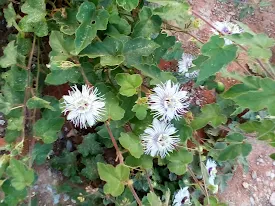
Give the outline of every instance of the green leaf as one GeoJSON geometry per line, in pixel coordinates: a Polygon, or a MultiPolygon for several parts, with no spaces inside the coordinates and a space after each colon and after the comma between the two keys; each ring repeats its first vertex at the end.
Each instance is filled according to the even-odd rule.
{"type": "Polygon", "coordinates": [[[239,133],[235,133],[231,134],[227,136],[226,137],[226,141],[236,143],[237,142],[242,143],[244,139],[243,135],[242,135],[239,133]]]}
{"type": "Polygon", "coordinates": [[[3,184],[1,188],[5,194],[4,196],[5,196],[1,203],[3,206],[17,206],[21,204],[19,203],[26,199],[27,195],[28,194],[26,189],[20,190],[16,190],[12,185],[10,180],[6,180],[3,184]],[[4,204],[2,204],[3,202],[4,204]]]}
{"type": "Polygon", "coordinates": [[[106,110],[105,117],[101,118],[104,120],[110,119],[115,120],[121,120],[124,116],[125,110],[123,109],[119,106],[119,102],[115,95],[111,92],[108,92],[108,93],[104,95],[105,99],[106,105],[105,104],[106,110]]]}
{"type": "Polygon", "coordinates": [[[124,8],[125,10],[130,11],[131,11],[138,6],[139,0],[116,0],[116,3],[120,6],[124,8]]]}
{"type": "Polygon", "coordinates": [[[225,37],[237,43],[238,44],[248,47],[248,55],[255,58],[269,59],[272,55],[272,53],[270,49],[272,47],[275,45],[275,40],[269,37],[268,36],[268,35],[263,33],[259,34],[243,32],[244,33],[239,34],[235,34],[225,37]]]}
{"type": "Polygon", "coordinates": [[[220,154],[218,158],[218,160],[223,161],[227,161],[235,158],[240,155],[246,156],[251,152],[252,148],[251,144],[245,143],[241,144],[234,144],[230,145],[223,150],[220,154]]]}
{"type": "Polygon", "coordinates": [[[167,166],[170,171],[178,175],[183,175],[186,171],[188,164],[192,162],[193,158],[193,154],[184,149],[182,149],[178,151],[175,151],[165,158],[169,161],[169,162],[167,166]]]}
{"type": "Polygon", "coordinates": [[[208,104],[201,108],[202,113],[198,116],[192,121],[191,125],[194,130],[198,130],[198,129],[202,128],[208,124],[209,124],[214,127],[216,127],[227,122],[227,120],[226,116],[222,114],[220,107],[216,104],[208,104]]]}
{"type": "Polygon", "coordinates": [[[107,66],[105,65],[113,66],[121,64],[124,60],[124,56],[122,54],[122,50],[123,46],[122,42],[116,39],[111,37],[107,37],[101,42],[96,42],[91,44],[84,49],[80,54],[80,56],[88,56],[89,58],[93,58],[100,57],[100,62],[102,66],[107,66]]]}
{"type": "Polygon", "coordinates": [[[55,111],[55,109],[49,104],[51,103],[47,101],[38,97],[35,96],[29,99],[28,100],[26,104],[29,109],[44,108],[51,109],[49,110],[55,111]]]}
{"type": "Polygon", "coordinates": [[[275,153],[274,153],[270,155],[270,159],[271,157],[274,161],[275,159],[275,153]]]}
{"type": "Polygon", "coordinates": [[[151,206],[158,206],[156,205],[161,206],[162,204],[162,203],[160,199],[154,192],[150,192],[147,196],[149,202],[151,206]]]}
{"type": "Polygon", "coordinates": [[[13,187],[17,190],[22,190],[26,187],[31,185],[33,183],[34,179],[34,172],[32,169],[28,168],[20,161],[12,158],[10,161],[9,166],[7,169],[9,174],[12,178],[11,183],[13,187]]]}
{"type": "Polygon", "coordinates": [[[171,21],[175,20],[178,25],[183,29],[190,20],[190,7],[188,3],[184,1],[164,0],[149,0],[149,2],[155,3],[161,5],[154,10],[154,14],[158,15],[163,19],[167,21],[171,21]]]}
{"type": "Polygon", "coordinates": [[[46,144],[52,143],[58,138],[58,134],[57,134],[61,129],[64,123],[64,118],[60,117],[54,117],[56,118],[49,119],[45,119],[43,118],[37,121],[34,125],[34,129],[35,135],[36,137],[40,137],[46,144]]]}
{"type": "Polygon", "coordinates": [[[94,134],[89,134],[83,138],[83,142],[79,145],[77,146],[79,153],[80,153],[85,157],[89,155],[89,154],[94,155],[96,155],[102,153],[102,148],[98,142],[96,140],[96,135],[94,134]]]}
{"type": "Polygon", "coordinates": [[[15,45],[15,41],[10,41],[6,47],[5,47],[3,52],[4,54],[4,55],[0,57],[0,67],[2,68],[6,68],[13,65],[17,63],[17,47],[15,45]]]}
{"type": "Polygon", "coordinates": [[[120,87],[121,87],[119,91],[120,94],[129,97],[134,95],[137,93],[137,89],[141,86],[142,82],[142,78],[139,74],[135,74],[131,75],[127,73],[120,73],[115,76],[115,79],[120,87]]]}
{"type": "Polygon", "coordinates": [[[131,155],[135,157],[136,158],[140,158],[143,153],[143,148],[141,144],[141,141],[138,136],[137,136],[132,133],[123,133],[123,131],[120,135],[119,141],[121,145],[131,153],[131,155]]]}
{"type": "Polygon", "coordinates": [[[65,34],[69,35],[73,35],[78,27],[79,25],[76,18],[77,13],[77,9],[73,8],[65,8],[64,10],[58,11],[55,13],[53,18],[56,22],[56,23],[60,25],[60,31],[64,33],[65,34]]]}
{"type": "Polygon", "coordinates": [[[77,153],[75,152],[68,152],[67,150],[63,150],[61,156],[57,156],[52,159],[51,163],[52,167],[58,169],[58,170],[62,170],[64,175],[67,177],[72,177],[76,176],[78,168],[77,165],[77,153]]]}
{"type": "Polygon", "coordinates": [[[261,79],[260,78],[259,88],[256,90],[249,91],[240,95],[235,98],[234,99],[235,103],[244,108],[248,108],[251,110],[256,112],[265,108],[269,111],[270,115],[275,115],[275,110],[274,106],[275,98],[275,90],[274,92],[275,83],[272,79],[267,78],[261,79]]]}
{"type": "Polygon", "coordinates": [[[47,36],[48,34],[48,28],[47,23],[45,17],[47,15],[46,10],[46,5],[44,0],[26,0],[24,4],[22,5],[21,10],[23,13],[27,14],[21,19],[19,23],[19,27],[25,32],[33,32],[39,37],[47,36]]]}
{"type": "Polygon", "coordinates": [[[9,161],[10,157],[7,155],[5,154],[1,156],[0,159],[0,177],[1,179],[8,166],[9,161]]]}
{"type": "Polygon", "coordinates": [[[81,174],[90,180],[93,180],[91,181],[98,179],[99,177],[97,166],[97,163],[100,162],[104,163],[104,159],[102,155],[99,154],[95,157],[94,157],[82,159],[82,162],[85,166],[86,167],[81,170],[81,174]]]}
{"type": "Polygon", "coordinates": [[[6,72],[2,74],[2,78],[6,81],[7,84],[13,88],[13,90],[18,91],[24,91],[26,86],[27,86],[27,71],[22,69],[20,69],[16,66],[12,66],[11,69],[6,72]]]}
{"type": "Polygon", "coordinates": [[[41,165],[44,164],[47,158],[51,152],[53,148],[53,145],[51,144],[47,144],[35,143],[34,147],[32,151],[32,156],[34,161],[37,165],[41,165]]]}
{"type": "Polygon", "coordinates": [[[249,121],[240,125],[240,129],[241,129],[247,133],[252,133],[256,132],[257,136],[258,139],[266,141],[273,146],[275,146],[274,141],[275,143],[275,133],[274,135],[275,123],[271,120],[264,119],[266,120],[258,121],[249,121]]]}
{"type": "Polygon", "coordinates": [[[12,117],[8,118],[8,124],[7,129],[10,130],[14,130],[21,131],[23,128],[23,116],[19,113],[20,114],[16,117],[12,117]]]}
{"type": "Polygon", "coordinates": [[[148,155],[143,154],[140,158],[136,158],[132,156],[127,156],[125,161],[127,165],[129,165],[133,167],[140,167],[146,169],[151,169],[153,166],[153,157],[152,157],[148,155]]]}
{"type": "Polygon", "coordinates": [[[178,121],[174,121],[173,123],[175,127],[179,130],[178,132],[179,138],[180,138],[182,143],[186,143],[187,140],[191,137],[192,137],[193,131],[191,127],[187,124],[184,118],[183,118],[178,121]]]}
{"type": "Polygon", "coordinates": [[[14,142],[17,138],[21,136],[22,132],[17,130],[8,130],[8,128],[5,132],[5,137],[4,137],[6,142],[9,143],[10,143],[14,142]]]}
{"type": "MultiPolygon", "coordinates": [[[[200,70],[199,75],[197,81],[202,81],[213,75],[221,69],[227,65],[236,58],[237,48],[237,46],[233,45],[234,44],[225,46],[224,44],[224,40],[218,36],[212,36],[209,42],[208,42],[202,46],[201,51],[202,55],[203,55],[208,58],[200,65],[200,70]]],[[[196,64],[195,61],[194,64],[196,64]]]]}
{"type": "Polygon", "coordinates": [[[137,114],[135,114],[138,119],[141,120],[145,119],[147,115],[147,113],[148,105],[146,104],[135,104],[133,108],[132,107],[132,111],[136,113],[137,114]]]}
{"type": "Polygon", "coordinates": [[[131,31],[131,27],[127,21],[123,18],[122,18],[117,14],[112,14],[109,19],[109,22],[107,27],[106,34],[107,34],[112,37],[120,37],[122,33],[124,35],[129,35],[131,31]]]}
{"type": "Polygon", "coordinates": [[[52,50],[50,53],[51,61],[59,61],[66,60],[72,56],[71,54],[74,50],[75,48],[73,42],[74,41],[72,37],[68,36],[65,35],[58,31],[52,31],[49,38],[49,43],[52,49],[52,50]]]}
{"type": "Polygon", "coordinates": [[[107,11],[103,9],[98,9],[97,11],[95,5],[91,2],[83,2],[80,6],[78,12],[76,16],[77,20],[81,23],[79,27],[77,29],[75,35],[76,36],[75,41],[75,47],[76,49],[75,54],[79,54],[83,49],[89,45],[96,36],[98,30],[106,30],[109,17],[109,15],[107,11]]]}
{"type": "Polygon", "coordinates": [[[14,24],[16,20],[16,14],[12,3],[10,3],[7,8],[4,9],[4,16],[7,23],[7,27],[12,27],[14,24]]]}
{"type": "Polygon", "coordinates": [[[160,45],[160,47],[155,50],[155,55],[156,61],[159,62],[161,58],[162,59],[168,60],[172,60],[174,59],[179,60],[182,56],[183,51],[182,46],[180,42],[176,42],[176,38],[173,36],[169,36],[166,34],[164,34],[160,33],[154,40],[156,43],[160,45]]]}
{"type": "Polygon", "coordinates": [[[243,83],[237,84],[229,88],[222,96],[225,98],[233,99],[242,94],[246,93],[250,91],[253,91],[258,90],[259,86],[260,88],[260,78],[258,77],[252,76],[248,76],[242,79],[243,83]]]}
{"type": "Polygon", "coordinates": [[[160,32],[161,24],[162,22],[160,17],[156,15],[153,15],[153,13],[149,7],[143,7],[139,14],[139,20],[136,24],[133,29],[133,32],[131,36],[132,38],[141,37],[150,38],[153,34],[157,34],[160,32]]]}
{"type": "Polygon", "coordinates": [[[124,190],[124,186],[129,179],[130,171],[131,170],[127,167],[121,164],[114,167],[112,165],[100,163],[97,163],[98,171],[101,180],[107,181],[106,182],[106,184],[105,184],[103,189],[105,194],[110,194],[115,197],[116,197],[122,194],[124,190]]]}
{"type": "Polygon", "coordinates": [[[59,85],[63,84],[67,82],[76,83],[78,83],[79,79],[80,79],[81,75],[80,71],[75,67],[69,68],[65,70],[61,70],[63,69],[57,67],[57,65],[52,65],[51,68],[51,73],[48,74],[45,80],[46,83],[48,84],[55,85],[59,85]]]}
{"type": "Polygon", "coordinates": [[[165,82],[168,80],[173,80],[171,81],[176,82],[177,79],[171,74],[173,73],[168,72],[164,72],[158,68],[158,67],[154,65],[138,64],[134,66],[139,70],[143,73],[142,74],[148,77],[152,78],[152,80],[150,82],[151,85],[155,85],[160,83],[165,82]]]}
{"type": "Polygon", "coordinates": [[[148,56],[153,53],[155,49],[159,47],[160,46],[153,41],[140,37],[137,38],[128,40],[125,44],[123,49],[123,53],[125,57],[125,64],[130,67],[133,66],[140,65],[143,56],[148,56]]]}
{"type": "Polygon", "coordinates": [[[208,199],[206,196],[204,199],[204,205],[219,206],[226,206],[226,204],[222,203],[220,203],[216,197],[212,196],[209,197],[209,201],[208,203],[208,199]]]}

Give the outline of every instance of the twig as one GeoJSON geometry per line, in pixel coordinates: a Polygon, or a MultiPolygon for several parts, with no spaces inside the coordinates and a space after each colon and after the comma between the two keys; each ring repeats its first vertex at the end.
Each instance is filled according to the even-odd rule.
{"type": "Polygon", "coordinates": [[[80,66],[79,68],[85,82],[85,83],[91,87],[93,86],[89,81],[82,67],[80,66]]]}
{"type": "Polygon", "coordinates": [[[132,193],[139,206],[142,206],[142,203],[140,199],[135,191],[135,189],[134,189],[132,184],[128,184],[128,186],[132,193]]]}
{"type": "MultiPolygon", "coordinates": [[[[209,26],[215,30],[220,34],[223,36],[225,35],[214,26],[203,17],[200,14],[193,10],[192,13],[196,16],[202,20],[209,26]]],[[[262,69],[272,77],[274,78],[274,77],[271,72],[270,74],[269,72],[264,66],[262,62],[257,58],[255,58],[257,62],[262,68],[262,69]]],[[[239,44],[235,44],[237,45],[242,49],[247,52],[247,49],[243,46],[239,44]]]]}
{"type": "Polygon", "coordinates": [[[151,180],[148,173],[146,169],[145,168],[145,172],[146,178],[148,182],[150,189],[150,191],[154,192],[154,188],[153,188],[151,180]]]}
{"type": "MultiPolygon", "coordinates": [[[[28,73],[27,74],[27,86],[25,89],[24,105],[23,108],[23,122],[22,137],[22,141],[25,142],[26,132],[25,128],[26,126],[26,121],[27,109],[27,105],[26,105],[28,98],[29,100],[29,96],[31,89],[31,66],[34,52],[36,40],[36,36],[34,35],[31,52],[30,52],[27,69],[28,73]]],[[[28,205],[31,206],[31,201],[32,197],[31,194],[31,190],[29,187],[28,192],[28,205]]],[[[29,146],[28,150],[29,154],[30,154],[31,149],[29,146]]],[[[31,167],[31,161],[29,161],[29,167],[31,167]]],[[[29,140],[32,141],[32,140],[33,139],[29,140]]]]}
{"type": "Polygon", "coordinates": [[[123,156],[122,155],[119,149],[116,141],[111,130],[109,126],[109,122],[107,121],[106,120],[105,125],[106,127],[110,137],[111,137],[111,140],[115,148],[118,159],[119,157],[120,164],[124,164],[123,156]]]}
{"type": "Polygon", "coordinates": [[[206,196],[206,194],[204,190],[204,188],[198,180],[192,170],[188,165],[187,168],[187,169],[190,174],[195,182],[198,184],[203,194],[206,196]]]}
{"type": "Polygon", "coordinates": [[[208,206],[210,202],[209,197],[208,190],[207,189],[206,180],[205,182],[206,177],[205,176],[202,168],[203,168],[202,158],[201,157],[201,153],[199,152],[200,165],[201,171],[203,178],[204,185],[206,197],[207,197],[208,204],[208,206]]]}

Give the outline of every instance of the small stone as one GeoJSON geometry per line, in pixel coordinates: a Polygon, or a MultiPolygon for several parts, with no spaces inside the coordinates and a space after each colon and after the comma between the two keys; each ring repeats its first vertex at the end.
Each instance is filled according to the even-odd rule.
{"type": "Polygon", "coordinates": [[[269,181],[264,181],[264,185],[267,185],[265,186],[269,185],[269,181]]]}
{"type": "Polygon", "coordinates": [[[264,160],[261,158],[259,158],[258,161],[260,163],[264,163],[264,160]]]}
{"type": "Polygon", "coordinates": [[[242,184],[245,189],[247,189],[249,186],[250,185],[246,182],[243,182],[242,184]]]}
{"type": "Polygon", "coordinates": [[[246,176],[247,175],[243,174],[243,178],[246,178],[246,176]]]}
{"type": "Polygon", "coordinates": [[[274,172],[273,174],[272,172],[270,176],[272,180],[273,180],[275,176],[274,172]]]}
{"type": "Polygon", "coordinates": [[[267,177],[270,177],[271,175],[271,173],[272,172],[268,171],[265,173],[267,177]]]}
{"type": "Polygon", "coordinates": [[[257,175],[256,171],[252,171],[252,175],[251,175],[253,179],[257,179],[257,175]]]}
{"type": "Polygon", "coordinates": [[[270,187],[273,187],[273,183],[270,183],[270,187]]]}
{"type": "Polygon", "coordinates": [[[251,205],[255,205],[255,202],[253,197],[250,197],[250,201],[251,205]]]}
{"type": "Polygon", "coordinates": [[[275,206],[275,192],[273,192],[270,197],[269,201],[271,205],[275,206]]]}
{"type": "Polygon", "coordinates": [[[275,165],[275,161],[274,160],[272,164],[273,164],[274,167],[275,165]]]}
{"type": "Polygon", "coordinates": [[[261,179],[259,178],[257,178],[257,182],[261,182],[261,179]]]}

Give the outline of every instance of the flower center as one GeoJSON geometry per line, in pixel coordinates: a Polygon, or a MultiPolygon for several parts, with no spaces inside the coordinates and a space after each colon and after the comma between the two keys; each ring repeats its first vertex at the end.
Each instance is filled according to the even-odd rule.
{"type": "Polygon", "coordinates": [[[162,146],[166,145],[165,144],[166,136],[165,134],[158,134],[160,135],[156,135],[154,139],[156,139],[154,140],[162,146]]]}
{"type": "Polygon", "coordinates": [[[186,195],[182,200],[181,203],[181,204],[185,204],[185,203],[187,199],[186,195]]]}
{"type": "Polygon", "coordinates": [[[227,34],[231,34],[230,30],[226,27],[223,27],[222,32],[226,33],[227,34]]]}
{"type": "Polygon", "coordinates": [[[77,108],[80,113],[84,113],[88,111],[90,109],[90,105],[87,100],[82,99],[78,102],[77,103],[77,108]]]}
{"type": "Polygon", "coordinates": [[[208,169],[209,176],[210,175],[211,176],[216,174],[217,172],[215,168],[211,167],[208,169]]]}
{"type": "Polygon", "coordinates": [[[180,102],[177,100],[173,98],[167,97],[164,102],[164,106],[166,109],[171,108],[176,108],[180,106],[180,102]]]}

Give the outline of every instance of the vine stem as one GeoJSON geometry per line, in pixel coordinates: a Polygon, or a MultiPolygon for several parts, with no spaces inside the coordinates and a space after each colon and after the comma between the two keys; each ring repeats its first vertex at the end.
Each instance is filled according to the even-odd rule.
{"type": "MultiPolygon", "coordinates": [[[[223,37],[224,35],[225,34],[221,32],[214,26],[203,17],[197,12],[193,10],[192,9],[192,13],[195,14],[193,15],[199,18],[203,21],[209,26],[215,30],[219,32],[219,35],[220,33],[223,37]]],[[[257,58],[255,58],[257,62],[262,68],[262,69],[272,77],[275,78],[272,73],[269,72],[265,67],[261,61],[257,58]]],[[[237,44],[240,48],[247,52],[247,49],[243,46],[239,44],[237,44]]]]}
{"type": "Polygon", "coordinates": [[[79,69],[80,67],[80,71],[86,84],[90,86],[90,87],[94,87],[93,86],[89,81],[82,67],[80,65],[79,69]]]}
{"type": "Polygon", "coordinates": [[[137,202],[139,206],[142,206],[142,203],[135,190],[132,184],[130,184],[132,183],[128,184],[128,186],[133,195],[137,202]]]}
{"type": "MultiPolygon", "coordinates": [[[[105,124],[106,127],[110,137],[111,137],[111,140],[116,150],[117,155],[119,159],[120,163],[121,164],[125,165],[124,162],[123,157],[120,150],[119,149],[116,141],[111,130],[109,125],[110,125],[108,121],[106,121],[105,124]]],[[[142,203],[135,190],[133,186],[131,181],[128,181],[127,185],[132,193],[139,206],[142,206],[142,203]]]]}
{"type": "MultiPolygon", "coordinates": [[[[36,37],[34,34],[33,43],[32,41],[32,46],[28,61],[27,70],[27,87],[25,88],[25,92],[23,108],[23,122],[22,137],[22,141],[25,142],[26,132],[26,122],[27,108],[26,104],[29,98],[29,96],[31,93],[31,66],[34,53],[35,45],[36,41],[36,37]]],[[[31,206],[31,201],[32,197],[31,194],[31,190],[29,187],[28,192],[28,205],[31,206]]],[[[28,151],[30,155],[32,153],[30,152],[32,148],[31,149],[29,145],[28,151]]],[[[29,167],[31,167],[31,160],[29,160],[29,167]]],[[[33,142],[33,140],[31,139],[28,141],[33,142]]]]}
{"type": "Polygon", "coordinates": [[[119,157],[120,164],[124,164],[123,156],[122,155],[119,149],[116,141],[110,128],[108,120],[107,122],[106,120],[105,125],[106,127],[110,137],[111,137],[111,140],[115,148],[118,159],[119,157]]]}
{"type": "Polygon", "coordinates": [[[145,168],[145,172],[148,184],[149,184],[150,190],[150,191],[154,192],[154,188],[153,188],[151,180],[148,173],[146,169],[145,168]]]}

